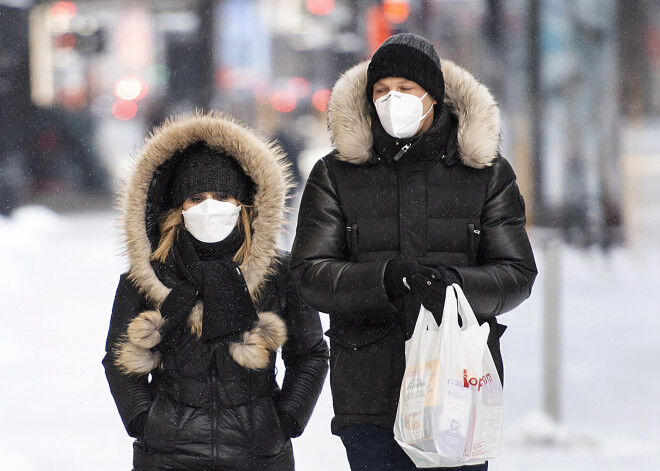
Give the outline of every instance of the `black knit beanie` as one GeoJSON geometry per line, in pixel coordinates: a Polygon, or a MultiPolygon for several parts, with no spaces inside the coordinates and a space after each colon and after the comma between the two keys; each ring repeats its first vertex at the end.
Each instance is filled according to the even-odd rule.
{"type": "Polygon", "coordinates": [[[197,193],[208,192],[220,192],[225,193],[244,203],[251,203],[253,192],[253,184],[249,177],[245,174],[237,162],[227,154],[210,148],[203,141],[192,145],[181,151],[180,160],[174,172],[172,183],[172,206],[177,207],[182,205],[186,198],[197,193]]]}
{"type": "Polygon", "coordinates": [[[368,67],[367,76],[367,99],[371,102],[374,84],[380,79],[388,77],[401,77],[415,82],[424,88],[438,103],[442,103],[444,99],[444,81],[439,57],[433,45],[425,38],[409,33],[400,33],[389,38],[382,44],[374,54],[368,67]]]}

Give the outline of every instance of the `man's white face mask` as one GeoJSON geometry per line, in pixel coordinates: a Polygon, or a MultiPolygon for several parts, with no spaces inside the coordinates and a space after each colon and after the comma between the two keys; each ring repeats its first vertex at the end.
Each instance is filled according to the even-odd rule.
{"type": "Polygon", "coordinates": [[[182,210],[184,224],[187,230],[199,241],[209,243],[214,243],[224,240],[233,230],[237,223],[240,213],[241,208],[233,203],[215,200],[216,199],[206,199],[201,203],[194,206],[187,210],[182,210]]]}
{"type": "Polygon", "coordinates": [[[420,98],[414,95],[393,90],[385,95],[377,99],[374,103],[380,121],[385,131],[390,135],[396,138],[408,138],[413,136],[419,127],[422,120],[429,114],[433,107],[433,104],[426,113],[423,113],[423,104],[422,99],[428,94],[426,93],[420,98]]]}

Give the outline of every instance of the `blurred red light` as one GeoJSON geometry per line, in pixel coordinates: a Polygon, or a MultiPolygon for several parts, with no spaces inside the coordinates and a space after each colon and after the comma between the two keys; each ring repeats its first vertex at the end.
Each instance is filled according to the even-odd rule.
{"type": "Polygon", "coordinates": [[[287,81],[286,85],[286,89],[294,93],[297,99],[301,99],[306,97],[310,94],[311,90],[311,86],[309,82],[305,78],[301,77],[293,77],[287,81]]]}
{"type": "Polygon", "coordinates": [[[118,99],[112,106],[112,115],[117,119],[126,121],[131,119],[135,117],[137,113],[138,108],[137,104],[133,101],[124,100],[118,99]]]}
{"type": "Polygon", "coordinates": [[[258,85],[254,88],[253,93],[257,102],[262,104],[266,104],[270,103],[271,96],[273,92],[270,86],[266,83],[261,83],[263,84],[258,85]]]}
{"type": "Polygon", "coordinates": [[[383,0],[383,9],[385,16],[387,20],[394,24],[404,23],[408,17],[410,13],[410,5],[408,0],[383,0]]]}
{"type": "Polygon", "coordinates": [[[68,1],[60,1],[52,5],[50,12],[53,17],[62,18],[70,18],[76,15],[77,11],[77,8],[74,2],[68,1]]]}
{"type": "Polygon", "coordinates": [[[274,93],[271,97],[270,102],[272,107],[277,111],[283,113],[287,113],[292,111],[296,108],[297,104],[297,100],[295,95],[293,92],[286,90],[281,90],[274,93]]]}
{"type": "Polygon", "coordinates": [[[306,0],[306,5],[309,12],[315,15],[326,15],[330,13],[334,10],[335,6],[334,0],[306,0]]]}
{"type": "Polygon", "coordinates": [[[315,108],[323,112],[327,111],[327,109],[331,93],[330,89],[320,89],[315,91],[312,97],[312,103],[315,108]]]}
{"type": "Polygon", "coordinates": [[[145,97],[148,90],[148,86],[145,82],[138,78],[130,77],[120,79],[115,85],[114,92],[116,97],[120,99],[129,101],[132,100],[139,100],[145,97]]]}
{"type": "Polygon", "coordinates": [[[63,33],[65,34],[60,34],[53,37],[53,47],[60,49],[73,49],[76,44],[76,36],[72,33],[63,33]]]}

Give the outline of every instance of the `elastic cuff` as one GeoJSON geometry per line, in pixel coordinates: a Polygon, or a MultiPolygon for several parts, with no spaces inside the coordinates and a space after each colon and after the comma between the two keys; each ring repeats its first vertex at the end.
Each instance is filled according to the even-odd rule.
{"type": "Polygon", "coordinates": [[[450,282],[450,284],[454,284],[455,283],[462,287],[462,281],[457,271],[456,271],[452,268],[446,268],[446,276],[450,282]]]}

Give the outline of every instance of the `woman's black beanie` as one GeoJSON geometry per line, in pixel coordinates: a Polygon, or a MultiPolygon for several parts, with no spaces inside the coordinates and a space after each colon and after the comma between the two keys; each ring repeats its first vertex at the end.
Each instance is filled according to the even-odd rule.
{"type": "Polygon", "coordinates": [[[225,193],[244,203],[251,203],[254,185],[250,179],[243,171],[235,159],[225,153],[212,149],[202,142],[198,142],[181,151],[178,164],[174,172],[172,183],[172,206],[177,207],[182,205],[186,198],[197,193],[208,192],[220,192],[225,193]]]}
{"type": "Polygon", "coordinates": [[[445,86],[439,58],[433,44],[424,38],[410,33],[400,33],[389,38],[380,46],[373,56],[367,70],[367,97],[370,102],[373,95],[373,86],[378,80],[388,77],[401,77],[415,82],[421,86],[439,103],[443,103],[445,86]]]}

